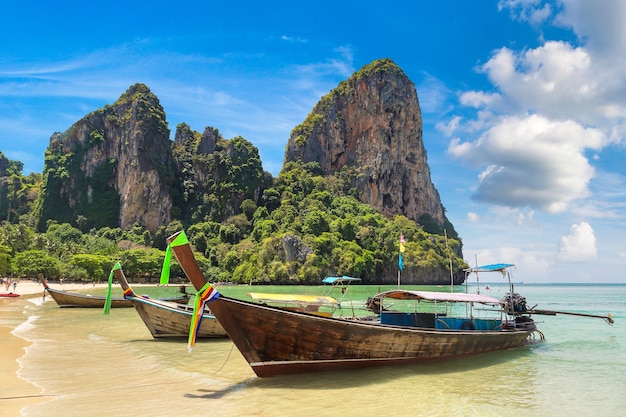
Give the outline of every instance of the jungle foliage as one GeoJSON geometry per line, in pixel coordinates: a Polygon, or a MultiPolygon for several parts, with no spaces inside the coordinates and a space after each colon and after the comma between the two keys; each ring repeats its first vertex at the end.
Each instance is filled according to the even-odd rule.
{"type": "MultiPolygon", "coordinates": [[[[429,216],[423,216],[418,223],[403,216],[388,219],[360,201],[351,187],[351,173],[347,169],[328,177],[321,177],[318,163],[303,164],[290,161],[263,192],[260,200],[244,199],[234,214],[221,221],[208,210],[191,220],[176,219],[152,233],[144,225],[136,224],[128,230],[107,226],[85,230],[80,224],[86,220],[80,216],[65,222],[47,221],[44,232],[37,232],[33,214],[35,197],[29,195],[41,191],[41,176],[22,176],[19,166],[12,168],[10,191],[2,193],[4,211],[0,213],[0,276],[34,277],[41,272],[49,279],[105,280],[113,263],[120,261],[127,276],[134,281],[158,280],[165,253],[166,237],[184,228],[205,274],[211,281],[228,281],[237,283],[316,284],[326,275],[346,275],[362,278],[365,283],[377,283],[384,274],[394,274],[397,269],[399,235],[403,234],[407,240],[404,256],[404,269],[413,268],[447,269],[451,258],[455,272],[467,266],[461,258],[461,241],[450,223],[446,221],[447,242],[440,226],[429,216]]],[[[216,169],[226,169],[230,175],[228,184],[210,184],[212,204],[225,205],[229,195],[244,188],[252,182],[261,180],[258,176],[260,161],[225,161],[212,158],[205,162],[216,169]]],[[[174,261],[171,276],[184,276],[174,261]]],[[[246,146],[246,142],[237,137],[230,146],[246,146]]]]}

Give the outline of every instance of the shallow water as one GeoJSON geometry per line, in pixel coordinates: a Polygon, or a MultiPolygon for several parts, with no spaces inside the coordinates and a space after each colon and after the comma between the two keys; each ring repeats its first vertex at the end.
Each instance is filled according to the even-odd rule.
{"type": "MultiPolygon", "coordinates": [[[[0,320],[16,324],[14,334],[31,342],[21,362],[20,376],[38,387],[46,400],[22,409],[23,416],[162,416],[185,415],[212,416],[359,416],[363,415],[426,416],[518,416],[522,414],[548,416],[626,416],[626,303],[626,285],[525,285],[515,287],[528,299],[529,305],[539,304],[538,308],[602,314],[613,312],[616,323],[612,327],[599,319],[562,316],[535,316],[547,339],[519,349],[437,364],[394,367],[261,379],[256,377],[241,355],[229,340],[201,340],[189,354],[184,341],[155,341],[134,309],[114,309],[108,317],[96,309],[59,309],[52,300],[43,303],[39,297],[5,305],[0,320]]],[[[506,292],[504,287],[492,285],[487,293],[499,298],[506,292]]]]}

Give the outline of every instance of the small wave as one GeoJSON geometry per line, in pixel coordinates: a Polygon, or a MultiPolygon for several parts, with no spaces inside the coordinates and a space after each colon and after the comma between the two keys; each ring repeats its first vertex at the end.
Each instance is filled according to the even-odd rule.
{"type": "Polygon", "coordinates": [[[45,302],[52,301],[52,298],[50,297],[46,297],[41,296],[37,297],[33,297],[28,299],[28,301],[36,306],[40,306],[44,304],[45,302]]]}
{"type": "Polygon", "coordinates": [[[23,322],[14,328],[11,332],[14,336],[24,338],[23,335],[37,327],[34,323],[39,317],[35,315],[31,315],[23,322]]]}

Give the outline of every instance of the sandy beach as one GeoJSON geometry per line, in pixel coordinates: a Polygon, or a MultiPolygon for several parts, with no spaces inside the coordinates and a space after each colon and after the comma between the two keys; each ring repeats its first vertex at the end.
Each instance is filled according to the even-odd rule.
{"type": "MultiPolygon", "coordinates": [[[[18,376],[20,365],[18,361],[25,353],[30,343],[12,333],[13,329],[21,323],[9,324],[2,322],[0,326],[0,342],[2,354],[0,358],[0,416],[20,416],[20,411],[24,406],[46,400],[41,395],[41,389],[25,381],[18,376]]],[[[43,296],[43,285],[29,280],[19,281],[14,292],[21,297],[8,298],[0,297],[0,315],[4,309],[27,303],[30,298],[43,296]]],[[[87,290],[93,288],[106,288],[107,283],[103,282],[95,285],[88,283],[51,283],[52,287],[66,291],[87,290]]],[[[4,286],[0,291],[4,293],[4,286]]]]}
{"type": "MultiPolygon", "coordinates": [[[[43,286],[39,283],[28,280],[18,281],[15,292],[21,296],[29,296],[34,294],[43,295],[43,286]]],[[[50,286],[60,290],[66,291],[85,290],[92,288],[106,288],[107,284],[105,281],[94,285],[90,283],[66,283],[61,284],[57,283],[50,283],[50,286]]],[[[133,284],[133,287],[137,287],[142,284],[133,284]]],[[[5,292],[3,287],[0,292],[5,292]]],[[[12,285],[10,292],[13,292],[12,285]]]]}

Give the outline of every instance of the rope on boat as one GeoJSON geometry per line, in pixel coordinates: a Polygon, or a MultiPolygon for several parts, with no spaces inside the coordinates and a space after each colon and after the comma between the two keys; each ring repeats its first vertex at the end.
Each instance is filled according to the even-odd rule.
{"type": "Polygon", "coordinates": [[[234,344],[231,344],[231,348],[226,358],[223,363],[212,375],[212,376],[215,375],[222,370],[228,361],[233,351],[235,345],[234,344]]]}
{"type": "Polygon", "coordinates": [[[538,333],[540,337],[539,337],[541,341],[543,341],[545,340],[545,336],[540,330],[536,329],[531,333],[534,340],[536,338],[534,333],[538,333]]]}

